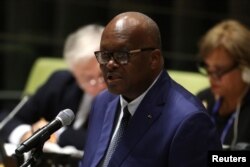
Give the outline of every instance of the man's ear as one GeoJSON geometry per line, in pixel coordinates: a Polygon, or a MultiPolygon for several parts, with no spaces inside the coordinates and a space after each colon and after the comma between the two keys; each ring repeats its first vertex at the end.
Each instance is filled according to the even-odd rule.
{"type": "Polygon", "coordinates": [[[158,49],[156,49],[152,51],[151,56],[151,67],[152,69],[156,69],[162,66],[163,66],[163,57],[161,51],[158,49]]]}

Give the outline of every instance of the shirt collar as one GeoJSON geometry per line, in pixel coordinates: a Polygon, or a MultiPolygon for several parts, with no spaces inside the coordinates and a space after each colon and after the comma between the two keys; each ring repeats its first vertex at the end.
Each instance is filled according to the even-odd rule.
{"type": "Polygon", "coordinates": [[[135,99],[129,103],[121,96],[123,95],[120,95],[120,104],[122,109],[126,106],[128,106],[128,109],[131,115],[132,116],[133,116],[135,112],[142,100],[144,98],[148,91],[149,91],[159,78],[159,77],[162,72],[156,77],[156,78],[153,83],[149,86],[147,90],[145,91],[139,96],[135,99]]]}

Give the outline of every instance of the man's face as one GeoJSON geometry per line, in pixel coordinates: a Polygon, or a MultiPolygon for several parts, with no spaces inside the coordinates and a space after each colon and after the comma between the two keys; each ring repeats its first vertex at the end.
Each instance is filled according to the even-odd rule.
{"type": "Polygon", "coordinates": [[[100,70],[99,65],[95,58],[96,57],[91,58],[91,59],[83,61],[79,60],[74,66],[72,70],[73,73],[76,79],[78,84],[82,90],[90,95],[95,96],[101,91],[106,88],[106,84],[104,83],[102,74],[100,70]]]}
{"type": "MultiPolygon", "coordinates": [[[[151,79],[150,54],[153,51],[146,51],[144,52],[140,52],[134,53],[129,55],[127,64],[122,64],[118,62],[112,58],[105,64],[101,64],[100,67],[103,73],[104,79],[110,92],[123,95],[126,99],[133,100],[146,90],[146,88],[150,85],[151,79]]],[[[134,38],[132,34],[129,30],[124,32],[123,28],[116,29],[114,24],[114,26],[108,27],[103,34],[101,42],[101,51],[106,51],[112,53],[119,51],[128,51],[136,49],[141,49],[139,44],[134,38]]]]}

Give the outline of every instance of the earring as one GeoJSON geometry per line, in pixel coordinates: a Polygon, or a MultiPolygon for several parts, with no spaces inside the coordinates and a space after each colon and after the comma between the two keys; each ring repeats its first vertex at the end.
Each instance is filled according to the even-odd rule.
{"type": "Polygon", "coordinates": [[[242,72],[242,77],[243,81],[249,84],[250,84],[250,67],[243,67],[242,72]]]}

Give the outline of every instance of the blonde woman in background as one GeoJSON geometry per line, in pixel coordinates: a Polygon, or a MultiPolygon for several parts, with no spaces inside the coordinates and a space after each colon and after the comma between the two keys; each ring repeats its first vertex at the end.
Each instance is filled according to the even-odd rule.
{"type": "Polygon", "coordinates": [[[198,97],[202,100],[203,104],[207,107],[208,111],[217,127],[219,133],[221,137],[221,141],[225,149],[249,149],[250,137],[250,92],[249,88],[250,80],[250,32],[244,25],[237,21],[233,20],[226,20],[217,24],[204,35],[200,42],[199,54],[201,59],[200,67],[200,71],[208,76],[211,87],[198,93],[198,97]]]}

